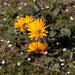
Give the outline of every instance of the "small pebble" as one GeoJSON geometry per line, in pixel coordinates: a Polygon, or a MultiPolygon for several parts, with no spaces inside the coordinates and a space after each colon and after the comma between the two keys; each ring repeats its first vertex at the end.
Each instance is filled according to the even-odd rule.
{"type": "Polygon", "coordinates": [[[11,49],[13,50],[15,48],[12,47],[11,49]]]}
{"type": "Polygon", "coordinates": [[[23,3],[20,4],[23,5],[23,3]]]}
{"type": "Polygon", "coordinates": [[[0,26],[3,26],[3,24],[0,24],[0,26]]]}
{"type": "Polygon", "coordinates": [[[13,64],[14,68],[16,65],[17,64],[13,64]]]}
{"type": "Polygon", "coordinates": [[[50,29],[53,29],[51,26],[50,29]]]}
{"type": "Polygon", "coordinates": [[[65,59],[60,59],[59,58],[60,62],[65,62],[65,59]]]}
{"type": "Polygon", "coordinates": [[[23,55],[23,52],[21,52],[21,55],[23,55]]]}
{"type": "Polygon", "coordinates": [[[10,6],[10,4],[7,5],[10,6]]]}

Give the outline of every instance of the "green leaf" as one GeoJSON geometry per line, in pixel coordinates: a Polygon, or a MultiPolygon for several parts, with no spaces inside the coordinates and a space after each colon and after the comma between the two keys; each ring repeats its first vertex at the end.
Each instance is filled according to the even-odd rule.
{"type": "Polygon", "coordinates": [[[56,34],[56,32],[54,31],[50,31],[50,37],[54,37],[56,34]]]}
{"type": "Polygon", "coordinates": [[[8,40],[12,42],[14,42],[16,37],[15,35],[13,36],[10,35],[6,37],[4,43],[5,41],[6,45],[8,40]]]}
{"type": "Polygon", "coordinates": [[[16,33],[15,32],[15,31],[13,27],[10,27],[7,32],[8,35],[16,33]]]}
{"type": "Polygon", "coordinates": [[[36,15],[40,10],[37,5],[30,5],[28,11],[29,14],[32,15],[36,15]]]}
{"type": "Polygon", "coordinates": [[[70,69],[75,68],[75,64],[74,66],[71,62],[69,65],[69,68],[72,68],[70,69]]]}
{"type": "Polygon", "coordinates": [[[5,31],[9,30],[8,29],[8,25],[4,25],[6,26],[0,26],[0,30],[1,29],[5,31]]]}
{"type": "Polygon", "coordinates": [[[73,52],[71,52],[70,55],[70,60],[72,60],[73,54],[73,52]]]}
{"type": "Polygon", "coordinates": [[[71,34],[71,30],[67,28],[63,28],[59,31],[61,32],[61,36],[68,36],[68,38],[71,34]]]}
{"type": "Polygon", "coordinates": [[[59,12],[59,8],[57,8],[52,12],[54,17],[56,17],[57,16],[59,12]]]}
{"type": "Polygon", "coordinates": [[[59,70],[59,66],[60,67],[58,63],[56,63],[52,68],[59,70]]]}

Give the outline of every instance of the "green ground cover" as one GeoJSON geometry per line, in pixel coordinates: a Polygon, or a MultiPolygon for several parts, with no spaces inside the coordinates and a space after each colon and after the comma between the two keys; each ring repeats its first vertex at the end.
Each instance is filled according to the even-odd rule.
{"type": "Polygon", "coordinates": [[[75,75],[74,72],[75,74],[75,1],[73,0],[37,0],[0,0],[0,75],[75,75]],[[46,34],[49,36],[43,38],[43,41],[48,45],[48,49],[45,55],[38,54],[38,55],[31,53],[32,54],[27,53],[29,43],[33,42],[34,40],[31,41],[29,37],[28,36],[26,31],[22,32],[14,28],[14,22],[19,18],[27,16],[25,15],[33,16],[31,17],[37,18],[41,18],[45,20],[46,21],[46,25],[48,25],[47,31],[50,33],[46,34]]]}

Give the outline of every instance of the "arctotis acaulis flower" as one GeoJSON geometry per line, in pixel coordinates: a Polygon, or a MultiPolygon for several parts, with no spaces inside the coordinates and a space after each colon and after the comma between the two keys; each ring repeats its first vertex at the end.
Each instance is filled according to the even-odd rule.
{"type": "Polygon", "coordinates": [[[29,38],[31,38],[31,41],[34,37],[35,39],[36,41],[40,36],[42,39],[45,35],[46,38],[48,32],[49,31],[45,30],[48,26],[45,26],[45,24],[44,20],[40,19],[36,19],[34,22],[30,23],[30,24],[27,29],[29,32],[30,30],[29,34],[29,38]]]}
{"type": "Polygon", "coordinates": [[[25,28],[26,29],[30,23],[34,21],[34,19],[32,17],[28,16],[27,15],[24,19],[24,17],[16,20],[18,21],[16,22],[14,22],[14,27],[15,29],[20,28],[20,31],[23,32],[25,28]]]}
{"type": "Polygon", "coordinates": [[[37,54],[41,53],[39,54],[45,54],[45,52],[47,49],[47,45],[45,45],[45,44],[38,41],[39,42],[34,42],[30,43],[28,47],[30,49],[26,51],[29,53],[33,53],[32,52],[37,54]]]}

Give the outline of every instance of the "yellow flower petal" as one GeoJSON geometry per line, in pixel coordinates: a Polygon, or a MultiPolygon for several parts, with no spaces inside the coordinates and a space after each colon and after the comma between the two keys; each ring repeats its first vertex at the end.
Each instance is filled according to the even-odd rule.
{"type": "Polygon", "coordinates": [[[25,29],[26,29],[31,22],[35,20],[31,17],[29,16],[27,16],[24,18],[17,19],[17,22],[14,22],[14,28],[20,28],[20,31],[23,32],[24,30],[25,29]]]}
{"type": "Polygon", "coordinates": [[[43,20],[42,19],[38,20],[40,19],[36,19],[34,22],[30,23],[30,24],[27,29],[29,32],[30,30],[29,37],[29,38],[33,39],[34,37],[36,41],[39,37],[43,38],[43,36],[47,36],[46,32],[47,33],[49,32],[45,30],[48,26],[45,26],[45,24],[43,20]]]}
{"type": "Polygon", "coordinates": [[[28,48],[30,49],[26,51],[28,52],[31,53],[33,52],[37,54],[39,53],[44,54],[47,49],[47,47],[44,43],[38,42],[31,42],[33,43],[29,44],[28,48]]]}

